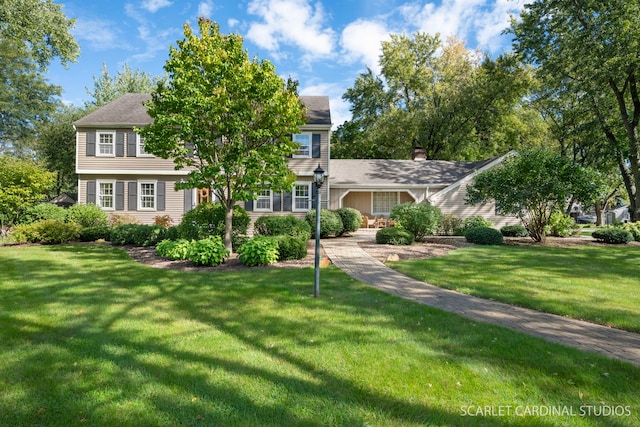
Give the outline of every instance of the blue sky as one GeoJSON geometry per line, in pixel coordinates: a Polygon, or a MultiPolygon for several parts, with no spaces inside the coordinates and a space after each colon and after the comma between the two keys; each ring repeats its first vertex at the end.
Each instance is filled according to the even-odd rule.
{"type": "Polygon", "coordinates": [[[509,13],[518,14],[524,0],[263,0],[99,0],[93,1],[83,0],[59,1],[66,16],[77,20],[73,34],[82,48],[77,62],[65,69],[58,64],[52,64],[47,75],[51,83],[63,86],[63,102],[80,105],[89,98],[85,88],[93,88],[93,76],[99,76],[104,63],[113,75],[126,63],[129,67],[162,76],[169,46],[183,37],[183,25],[186,21],[196,28],[198,16],[205,16],[220,24],[221,32],[241,33],[250,56],[271,61],[280,75],[298,79],[301,95],[325,95],[330,97],[333,123],[337,125],[350,118],[348,106],[341,98],[346,89],[352,86],[358,74],[368,66],[377,72],[380,43],[394,33],[410,34],[420,31],[446,36],[453,35],[467,41],[467,48],[485,51],[494,57],[510,47],[509,37],[500,33],[508,26],[509,13]]]}

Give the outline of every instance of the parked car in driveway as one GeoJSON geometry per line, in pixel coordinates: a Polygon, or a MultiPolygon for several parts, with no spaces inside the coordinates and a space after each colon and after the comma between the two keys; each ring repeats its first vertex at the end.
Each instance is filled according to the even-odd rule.
{"type": "Polygon", "coordinates": [[[596,216],[594,215],[580,215],[576,217],[576,223],[581,224],[595,224],[596,222],[596,216]]]}

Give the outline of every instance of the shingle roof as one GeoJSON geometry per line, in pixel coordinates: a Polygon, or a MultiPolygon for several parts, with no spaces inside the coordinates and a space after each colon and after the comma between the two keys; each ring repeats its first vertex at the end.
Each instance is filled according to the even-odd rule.
{"type": "Polygon", "coordinates": [[[330,181],[332,186],[348,185],[369,186],[373,187],[380,186],[403,186],[414,185],[418,186],[435,185],[449,185],[454,183],[478,169],[496,159],[490,159],[477,162],[446,161],[436,160],[394,160],[372,159],[355,159],[351,160],[331,159],[330,181]]]}
{"type": "MultiPolygon", "coordinates": [[[[125,127],[128,126],[140,126],[148,124],[152,122],[143,103],[151,98],[150,94],[138,93],[128,93],[113,101],[82,118],[73,123],[77,126],[112,126],[116,125],[125,127]]],[[[329,98],[325,96],[301,96],[300,99],[307,109],[308,124],[325,125],[331,125],[331,121],[329,103],[329,98]]]]}

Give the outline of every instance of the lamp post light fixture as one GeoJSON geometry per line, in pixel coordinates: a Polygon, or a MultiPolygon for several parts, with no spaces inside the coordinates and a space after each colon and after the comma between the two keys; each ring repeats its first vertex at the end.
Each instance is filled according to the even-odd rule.
{"type": "Polygon", "coordinates": [[[321,201],[321,186],[323,185],[325,178],[324,171],[318,163],[318,167],[314,171],[313,181],[316,188],[316,221],[315,242],[314,285],[314,298],[318,298],[320,289],[319,287],[320,265],[320,223],[321,201]]]}

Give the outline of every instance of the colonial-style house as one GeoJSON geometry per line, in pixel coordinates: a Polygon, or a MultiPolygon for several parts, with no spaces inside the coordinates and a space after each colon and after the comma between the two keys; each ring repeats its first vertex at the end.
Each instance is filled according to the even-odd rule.
{"type": "MultiPolygon", "coordinates": [[[[480,215],[499,226],[517,223],[518,219],[497,215],[493,205],[477,206],[465,206],[466,185],[471,183],[475,174],[495,166],[503,161],[505,156],[478,162],[426,161],[418,150],[412,160],[330,160],[330,144],[331,118],[328,98],[323,96],[300,96],[307,111],[307,122],[293,138],[301,146],[288,162],[297,179],[292,191],[279,193],[266,189],[244,205],[252,221],[263,215],[292,215],[302,217],[311,209],[315,208],[315,186],[312,181],[314,169],[320,164],[328,176],[322,188],[322,208],[352,207],[372,216],[388,216],[394,205],[410,201],[418,203],[427,201],[441,209],[443,213],[450,213],[462,218],[480,215]]],[[[175,190],[175,184],[188,174],[188,170],[175,170],[173,161],[156,157],[144,150],[144,141],[133,129],[148,125],[152,120],[142,103],[150,99],[149,94],[126,94],[75,122],[76,136],[76,170],[78,174],[78,203],[94,203],[112,214],[130,214],[143,223],[153,223],[156,216],[169,215],[177,224],[181,221],[183,214],[204,201],[212,200],[211,192],[206,189],[175,190]]]]}

